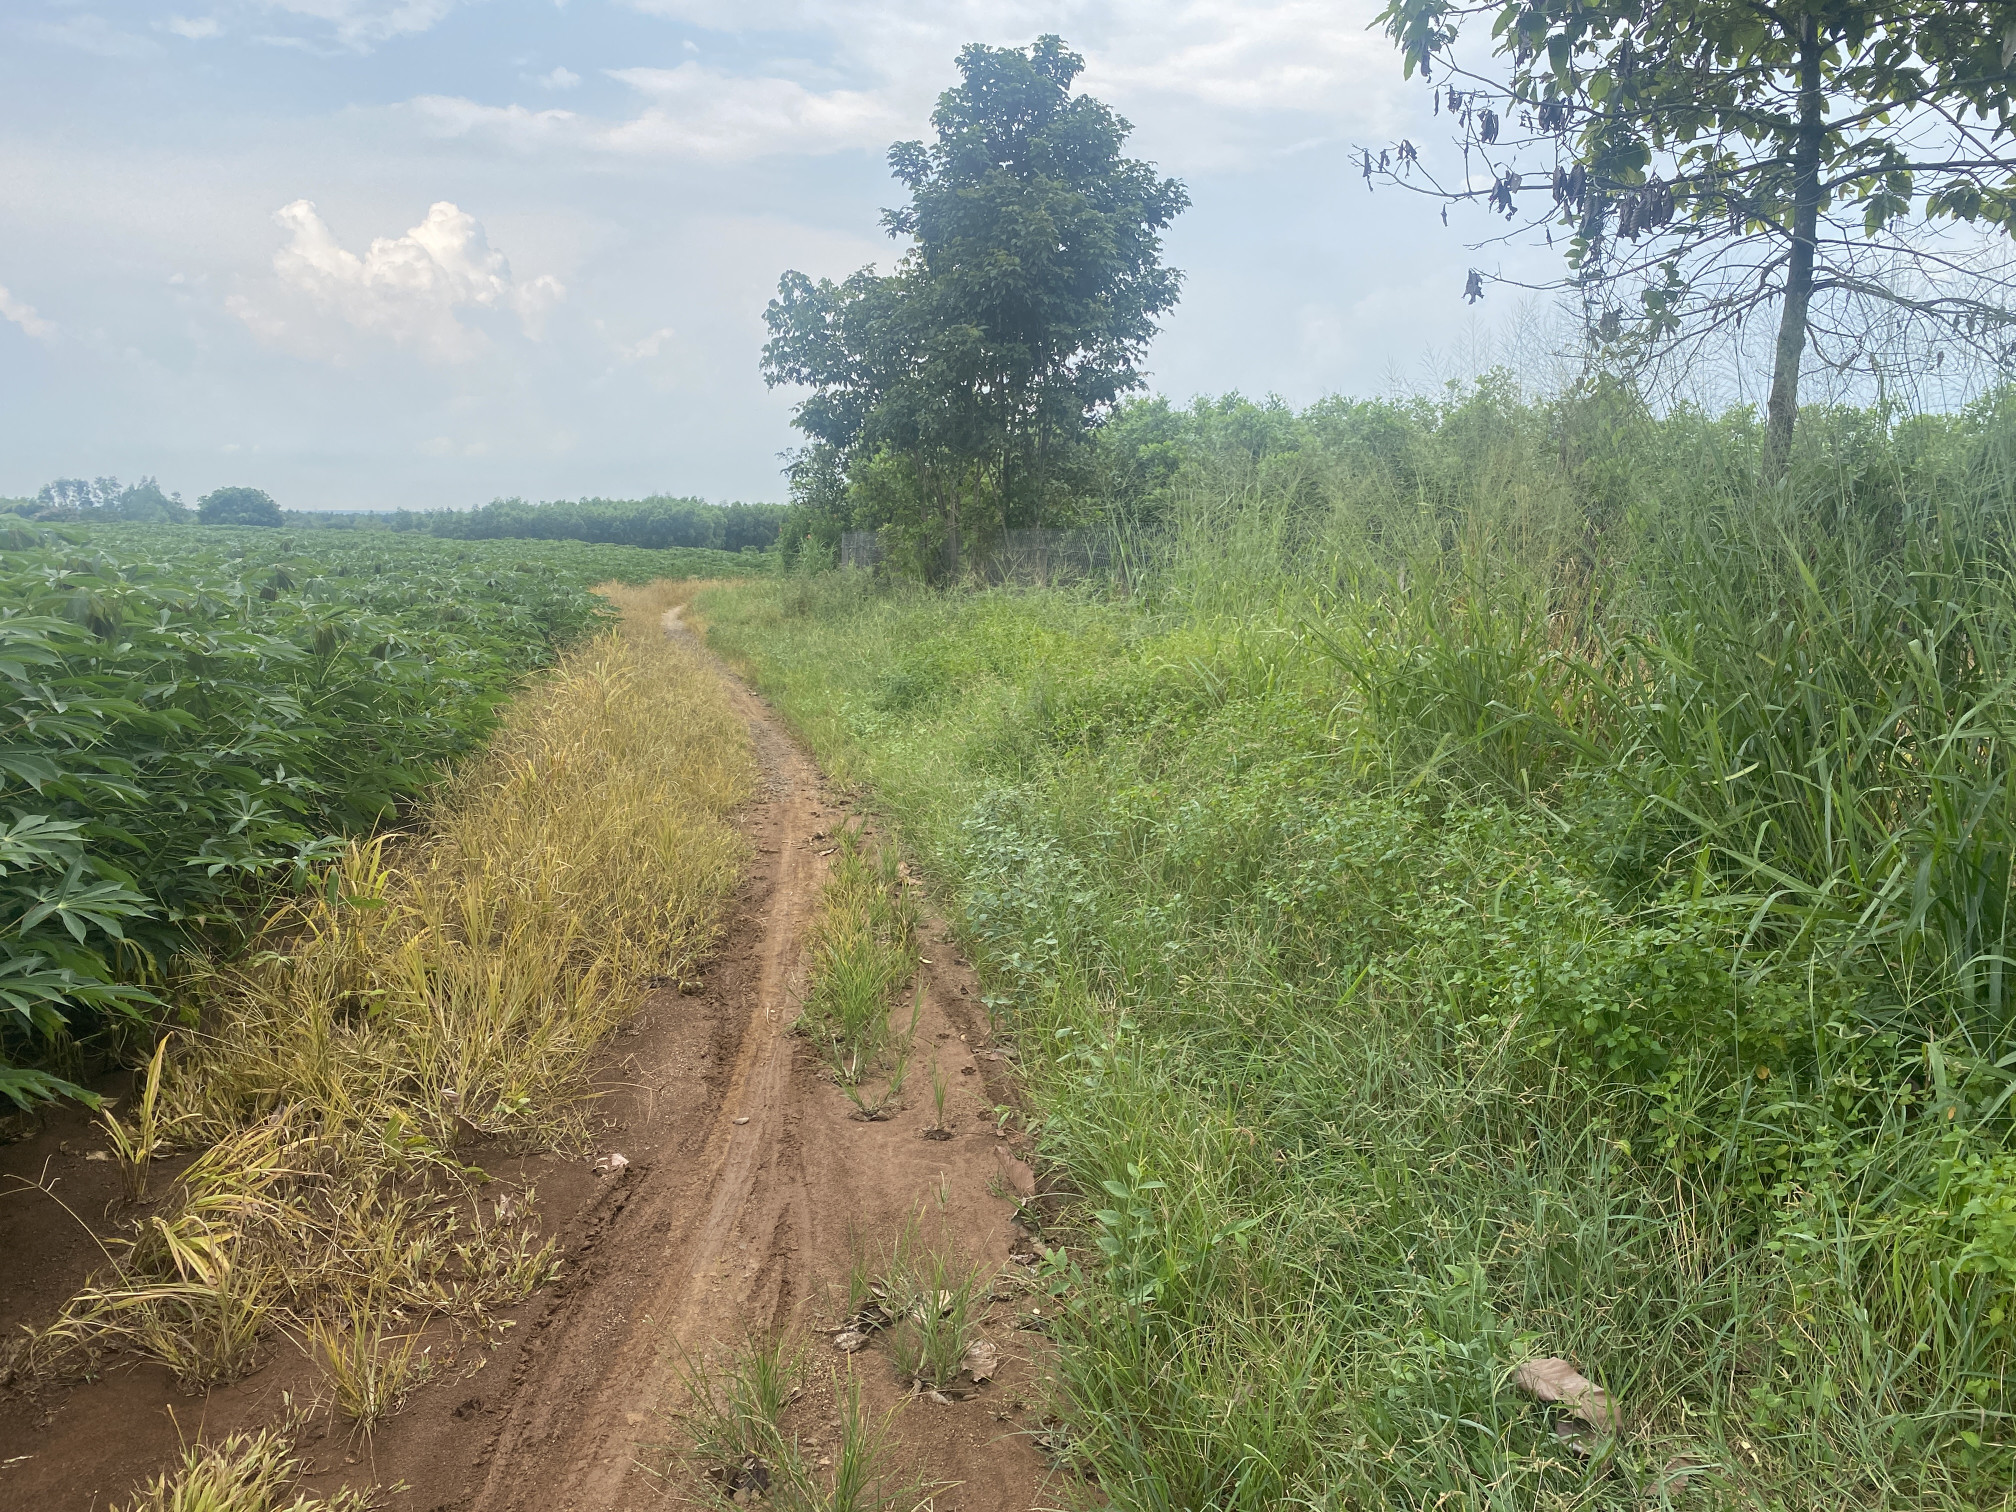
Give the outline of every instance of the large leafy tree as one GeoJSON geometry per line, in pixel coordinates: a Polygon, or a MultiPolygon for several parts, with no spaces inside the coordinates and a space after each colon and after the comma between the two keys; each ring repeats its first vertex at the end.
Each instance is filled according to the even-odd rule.
{"type": "MultiPolygon", "coordinates": [[[[1766,476],[1783,474],[1795,429],[1802,362],[1852,365],[1872,358],[1871,334],[1882,327],[1935,334],[1917,348],[1942,361],[1945,342],[1965,342],[2000,364],[2010,356],[2001,266],[2016,200],[2010,63],[2016,60],[2016,0],[1389,0],[1381,21],[1458,127],[1463,177],[1424,162],[1411,142],[1365,157],[1362,170],[1450,200],[1473,201],[1505,217],[1509,233],[1564,234],[1570,286],[1582,294],[1592,333],[1621,352],[1655,353],[1775,309],[1777,321],[1767,413],[1766,476]],[[1487,62],[1464,49],[1488,23],[1487,62]]],[[[1488,279],[1473,270],[1466,293],[1477,299],[1488,279]]]]}
{"type": "Polygon", "coordinates": [[[957,566],[961,536],[1049,519],[1083,452],[1087,432],[1123,395],[1142,386],[1141,360],[1158,320],[1177,300],[1182,275],[1162,264],[1160,234],[1189,203],[1183,186],[1122,153],[1131,126],[1100,101],[1071,91],[1084,61],[1053,35],[1023,49],[968,46],[959,55],[960,83],[942,95],[932,119],[935,140],[897,143],[888,161],[911,201],[883,215],[885,230],[911,245],[891,274],[865,269],[838,283],[787,271],[766,314],[770,335],[762,357],[767,382],[809,387],[794,420],[812,444],[795,471],[816,495],[878,522],[906,515],[914,531],[944,545],[940,560],[957,566]]]}
{"type": "Polygon", "coordinates": [[[218,488],[198,501],[198,520],[205,525],[225,525],[277,527],[284,523],[283,512],[275,501],[262,490],[245,486],[218,488]]]}

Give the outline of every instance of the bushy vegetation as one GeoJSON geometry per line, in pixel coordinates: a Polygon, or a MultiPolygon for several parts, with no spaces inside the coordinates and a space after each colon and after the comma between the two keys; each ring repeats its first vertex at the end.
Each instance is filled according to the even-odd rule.
{"type": "Polygon", "coordinates": [[[1139,544],[1133,590],[937,595],[854,572],[810,572],[702,597],[715,642],[750,665],[843,776],[873,787],[942,885],[1036,1096],[1043,1153],[1084,1200],[1053,1236],[1052,1277],[1068,1297],[1056,1377],[1076,1453],[1115,1507],[2008,1505],[2016,1195],[2007,946],[2016,732],[2011,432],[1998,399],[1953,417],[1808,410],[1787,485],[1760,491],[1753,417],[1652,416],[1606,387],[1537,403],[1498,378],[1430,401],[1129,408],[1100,440],[1124,535],[1139,544]],[[1523,1359],[1565,1355],[1620,1403],[1622,1433],[1568,1443],[1509,1379],[1523,1359]]]}
{"type": "Polygon", "coordinates": [[[450,761],[475,747],[523,676],[596,627],[609,611],[590,585],[737,565],[739,557],[584,546],[451,545],[407,537],[292,537],[281,531],[101,525],[45,530],[14,524],[0,540],[0,909],[0,1088],[17,1102],[75,1088],[60,1079],[80,1037],[156,1017],[161,986],[179,952],[233,942],[247,906],[305,881],[354,835],[395,817],[450,761]]]}
{"type": "Polygon", "coordinates": [[[275,501],[264,490],[242,486],[231,486],[215,490],[198,501],[197,520],[204,525],[278,528],[285,523],[283,512],[275,501]]]}
{"type": "MultiPolygon", "coordinates": [[[[787,506],[733,502],[716,505],[699,498],[657,495],[635,500],[592,498],[531,503],[519,498],[499,499],[477,509],[342,511],[285,509],[263,490],[249,487],[223,487],[204,496],[193,511],[149,476],[127,486],[114,476],[94,479],[57,479],[44,486],[34,498],[0,499],[0,515],[14,514],[41,524],[147,523],[285,527],[300,530],[387,530],[461,541],[523,539],[742,553],[774,548],[787,506]]],[[[673,576],[686,569],[683,565],[667,569],[673,576]]]]}
{"type": "Polygon", "coordinates": [[[117,477],[103,476],[95,479],[61,478],[44,485],[33,498],[0,499],[0,512],[43,521],[89,521],[136,523],[187,523],[193,516],[178,494],[166,494],[152,476],[144,476],[132,485],[122,484],[117,477]]]}

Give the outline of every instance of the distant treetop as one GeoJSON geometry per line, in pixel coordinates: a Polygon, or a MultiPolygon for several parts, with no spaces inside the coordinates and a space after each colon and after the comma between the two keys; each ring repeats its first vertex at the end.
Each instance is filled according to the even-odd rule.
{"type": "Polygon", "coordinates": [[[124,485],[115,477],[105,476],[94,479],[60,478],[44,485],[33,500],[10,501],[10,511],[46,521],[101,520],[153,523],[185,522],[190,516],[179,495],[165,494],[154,477],[145,476],[132,485],[124,485]]]}
{"type": "Polygon", "coordinates": [[[252,526],[277,527],[283,524],[282,510],[264,490],[242,486],[219,488],[204,497],[198,503],[198,519],[206,525],[252,526]]]}

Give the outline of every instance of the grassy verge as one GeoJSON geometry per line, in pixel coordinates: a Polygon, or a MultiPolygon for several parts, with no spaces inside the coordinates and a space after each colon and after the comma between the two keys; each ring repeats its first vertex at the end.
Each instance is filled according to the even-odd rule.
{"type": "Polygon", "coordinates": [[[587,1062],[601,1036],[630,1013],[651,980],[682,975],[711,942],[718,904],[738,875],[742,846],[725,819],[753,781],[746,732],[708,671],[663,636],[658,620],[684,587],[607,588],[624,613],[622,628],[574,649],[511,706],[496,737],[446,781],[410,832],[352,845],[312,892],[275,914],[244,957],[195,971],[184,988],[185,1022],[157,1057],[134,1108],[104,1115],[135,1199],[109,1265],[34,1345],[45,1365],[124,1347],[166,1361],[192,1389],[244,1375],[284,1338],[304,1342],[323,1361],[331,1403],[364,1428],[396,1407],[430,1363],[413,1339],[433,1319],[473,1331],[549,1277],[554,1265],[524,1191],[495,1192],[469,1160],[476,1146],[574,1149],[583,1144],[587,1062]],[[157,1157],[195,1150],[171,1182],[149,1181],[157,1157]]]}
{"type": "Polygon", "coordinates": [[[1061,1229],[1058,1392],[1074,1450],[1114,1507],[2010,1506],[2008,1212],[2013,1204],[1998,996],[1981,982],[2000,927],[2001,794],[2007,577],[1951,520],[1908,547],[1864,554],[1851,532],[1799,537],[1796,522],[1712,514],[1649,545],[1630,582],[1533,570],[1464,547],[1384,565],[1360,555],[1301,576],[1227,533],[1207,540],[1149,595],[1121,604],[1061,593],[913,596],[839,573],[713,592],[698,602],[716,646],[752,670],[841,778],[872,787],[943,891],[1038,1099],[1042,1152],[1084,1197],[1061,1229]],[[1619,1431],[1593,1434],[1517,1385],[1519,1364],[1559,1355],[1608,1390],[1619,1431]]]}

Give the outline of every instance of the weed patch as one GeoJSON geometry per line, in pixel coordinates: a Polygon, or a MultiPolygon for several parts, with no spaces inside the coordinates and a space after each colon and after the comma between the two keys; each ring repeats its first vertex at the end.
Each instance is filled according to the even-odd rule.
{"type": "Polygon", "coordinates": [[[786,1423],[786,1411],[806,1393],[809,1369],[803,1346],[782,1334],[750,1341],[718,1368],[688,1360],[681,1373],[685,1404],[670,1420],[683,1442],[666,1456],[664,1473],[668,1480],[683,1470],[695,1473],[711,1504],[727,1507],[761,1499],[785,1512],[878,1512],[927,1505],[932,1488],[919,1476],[900,1467],[893,1434],[894,1412],[878,1418],[865,1407],[852,1368],[835,1368],[827,1384],[834,1412],[831,1452],[815,1454],[786,1423]]]}
{"type": "Polygon", "coordinates": [[[900,1379],[922,1389],[942,1392],[953,1384],[966,1364],[980,1318],[989,1298],[989,1287],[979,1269],[943,1242],[926,1240],[920,1218],[913,1217],[901,1230],[878,1279],[870,1283],[869,1292],[888,1320],[883,1332],[889,1355],[900,1379]]]}
{"type": "Polygon", "coordinates": [[[898,856],[893,846],[866,847],[858,831],[837,829],[832,875],[821,894],[820,914],[810,940],[811,972],[802,1025],[831,1068],[835,1080],[865,1118],[879,1117],[899,1095],[907,1079],[921,995],[911,1003],[907,1022],[892,1018],[891,997],[914,975],[917,963],[915,910],[898,870],[898,856]],[[881,1077],[881,1093],[870,1093],[870,1083],[881,1077]]]}

